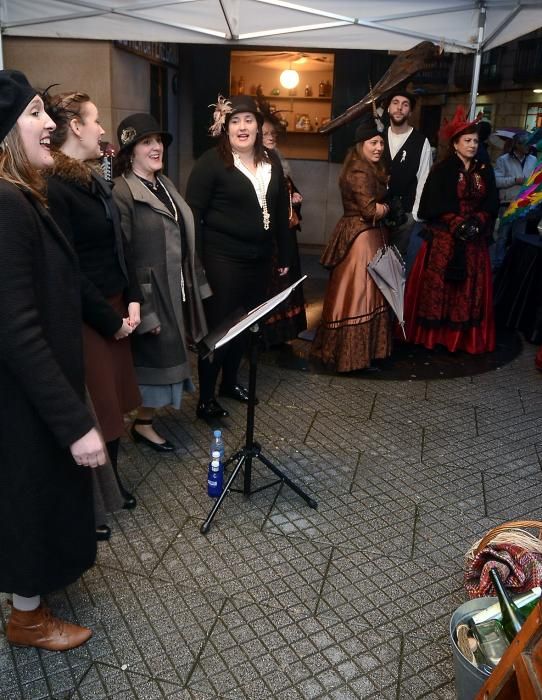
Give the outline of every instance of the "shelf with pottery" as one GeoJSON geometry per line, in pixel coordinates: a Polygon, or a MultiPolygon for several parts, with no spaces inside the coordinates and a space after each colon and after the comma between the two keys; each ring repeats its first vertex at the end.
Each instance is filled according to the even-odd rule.
{"type": "Polygon", "coordinates": [[[279,147],[286,157],[314,160],[328,160],[329,146],[328,137],[318,133],[318,128],[331,118],[334,77],[333,73],[334,55],[325,53],[273,50],[244,50],[231,51],[230,74],[230,94],[234,95],[240,92],[254,97],[256,93],[262,94],[272,110],[278,112],[277,117],[287,122],[287,131],[279,140],[279,147]],[[295,87],[282,80],[285,69],[294,69],[298,74],[298,83],[295,87]],[[289,94],[294,90],[297,94],[289,94]]]}

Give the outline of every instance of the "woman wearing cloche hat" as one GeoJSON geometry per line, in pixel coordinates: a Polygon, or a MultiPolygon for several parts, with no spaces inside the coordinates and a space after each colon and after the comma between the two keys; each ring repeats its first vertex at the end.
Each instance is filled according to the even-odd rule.
{"type": "MultiPolygon", "coordinates": [[[[271,273],[273,238],[277,241],[279,275],[287,274],[291,254],[288,227],[288,200],[281,163],[267,154],[262,143],[263,118],[253,98],[242,95],[227,100],[219,96],[213,112],[213,123],[209,130],[219,143],[201,156],[194,166],[187,185],[187,200],[193,211],[196,224],[196,237],[202,253],[202,260],[213,294],[205,303],[208,324],[213,330],[239,309],[249,310],[264,301],[271,273]]],[[[239,383],[238,372],[244,348],[244,339],[241,335],[213,354],[213,359],[200,359],[198,366],[200,393],[197,416],[208,421],[227,416],[228,412],[215,399],[215,389],[218,376],[222,369],[220,395],[242,402],[248,402],[248,391],[239,383]]]]}
{"type": "Polygon", "coordinates": [[[207,332],[202,300],[211,293],[195,250],[195,230],[192,212],[170,180],[162,174],[164,150],[171,142],[171,135],[162,129],[151,114],[137,113],[127,117],[119,124],[117,132],[120,149],[114,167],[116,175],[114,197],[121,213],[121,227],[130,245],[136,271],[144,296],[144,302],[141,308],[141,323],[132,337],[134,363],[142,397],[142,403],[131,431],[133,438],[157,451],[171,451],[174,446],[154,429],[153,420],[156,409],[170,405],[180,409],[183,390],[193,390],[188,339],[198,343],[207,332]]]}
{"type": "Polygon", "coordinates": [[[405,297],[405,315],[407,338],[409,342],[423,345],[430,349],[441,344],[452,352],[460,350],[475,354],[495,350],[495,330],[493,314],[492,277],[488,247],[498,209],[498,196],[493,169],[489,163],[480,163],[476,158],[478,143],[478,120],[469,120],[463,107],[459,105],[451,121],[443,123],[439,137],[449,143],[449,156],[434,166],[428,177],[420,199],[419,216],[425,221],[424,240],[407,282],[405,297]]]}
{"type": "Polygon", "coordinates": [[[0,590],[13,593],[12,612],[6,626],[6,637],[11,644],[63,651],[83,644],[92,634],[90,629],[58,619],[41,603],[41,595],[66,587],[93,565],[96,553],[90,467],[105,463],[104,446],[85,403],[79,272],[74,251],[47,212],[42,170],[51,167],[50,140],[55,124],[44,110],[43,101],[21,72],[1,70],[0,75],[0,528],[0,590]]]}

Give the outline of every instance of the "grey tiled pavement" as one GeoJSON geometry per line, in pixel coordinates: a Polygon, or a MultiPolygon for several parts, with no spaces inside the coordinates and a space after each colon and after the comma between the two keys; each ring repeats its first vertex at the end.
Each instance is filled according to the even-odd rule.
{"type": "MultiPolygon", "coordinates": [[[[114,515],[112,540],[100,544],[97,565],[75,585],[48,598],[51,605],[67,617],[92,626],[95,635],[86,646],[65,654],[10,648],[0,632],[0,700],[81,699],[150,700],[275,699],[280,700],[454,698],[454,678],[447,628],[452,611],[465,600],[462,582],[462,556],[471,544],[497,522],[518,517],[542,518],[542,408],[541,377],[533,367],[534,347],[527,345],[515,359],[494,371],[451,379],[390,381],[297,371],[264,362],[259,369],[256,432],[267,455],[319,502],[315,511],[285,486],[274,486],[245,499],[238,492],[229,495],[206,537],[198,530],[212,502],[206,495],[206,463],[211,430],[194,416],[195,397],[186,397],[181,411],[162,411],[159,429],[179,447],[174,455],[163,457],[123,439],[121,465],[140,502],[136,510],[114,515]]],[[[231,417],[223,422],[228,454],[243,443],[245,408],[228,402],[231,417]]],[[[267,482],[268,474],[256,467],[255,485],[267,482]]],[[[8,610],[5,596],[0,598],[3,621],[8,610]]]]}

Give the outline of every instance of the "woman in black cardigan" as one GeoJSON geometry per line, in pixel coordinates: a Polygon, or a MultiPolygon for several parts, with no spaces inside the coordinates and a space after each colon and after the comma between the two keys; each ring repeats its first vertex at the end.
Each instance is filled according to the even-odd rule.
{"type": "MultiPolygon", "coordinates": [[[[195,164],[187,185],[187,202],[193,209],[196,228],[196,243],[213,295],[204,302],[208,324],[211,330],[222,324],[240,309],[249,310],[264,300],[270,276],[273,238],[277,241],[279,275],[287,275],[290,255],[288,229],[288,203],[282,168],[277,160],[269,158],[263,147],[261,130],[263,119],[253,99],[245,96],[233,97],[230,102],[219,96],[210,133],[219,139],[217,147],[206,152],[195,164]]],[[[213,358],[199,361],[200,398],[196,415],[207,420],[227,416],[228,412],[215,400],[215,384],[222,368],[222,379],[219,394],[245,403],[248,399],[248,391],[238,383],[238,371],[244,347],[242,336],[215,352],[213,358]]]]}
{"type": "MultiPolygon", "coordinates": [[[[78,255],[82,274],[82,293],[86,382],[126,509],[137,505],[134,496],[123,486],[118,473],[117,460],[120,437],[124,431],[123,415],[139,406],[140,399],[128,337],[140,322],[141,293],[125,249],[118,210],[112,198],[111,186],[88,164],[100,156],[100,139],[104,133],[99,121],[98,111],[87,94],[76,92],[47,97],[47,107],[57,126],[52,139],[54,147],[54,170],[48,181],[48,196],[52,216],[73,245],[78,255]]],[[[113,494],[114,481],[108,484],[98,483],[107,511],[116,510],[123,503],[113,494]]],[[[98,539],[108,539],[110,532],[107,525],[99,522],[98,539]]]]}

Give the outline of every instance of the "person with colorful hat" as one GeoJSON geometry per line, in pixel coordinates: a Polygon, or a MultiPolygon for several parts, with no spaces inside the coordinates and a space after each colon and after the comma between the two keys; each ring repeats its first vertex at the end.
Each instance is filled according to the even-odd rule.
{"type": "Polygon", "coordinates": [[[347,154],[339,179],[344,211],[321,258],[321,263],[331,271],[324,299],[322,317],[312,346],[311,355],[326,364],[330,364],[339,372],[350,372],[356,370],[378,370],[374,360],[387,358],[391,353],[392,341],[390,308],[367,270],[367,266],[382,246],[388,242],[388,232],[382,221],[389,213],[389,205],[385,202],[387,195],[388,173],[383,163],[384,139],[373,116],[368,114],[355,131],[355,144],[347,154]]]}
{"type": "Polygon", "coordinates": [[[65,651],[85,643],[93,634],[88,628],[57,618],[43,603],[40,597],[75,582],[95,561],[96,545],[90,468],[106,463],[105,449],[85,400],[79,269],[73,248],[48,213],[43,172],[54,165],[49,146],[56,125],[45,111],[42,98],[20,71],[0,70],[0,533],[0,591],[13,593],[11,613],[5,631],[9,644],[65,651]]]}
{"type": "Polygon", "coordinates": [[[137,113],[128,116],[119,123],[117,134],[120,149],[114,163],[114,197],[120,211],[122,230],[130,245],[134,265],[144,296],[140,324],[131,338],[136,373],[143,398],[130,432],[133,438],[158,452],[171,452],[175,446],[156,431],[153,421],[157,409],[168,406],[180,409],[184,390],[194,391],[191,375],[189,343],[197,343],[208,333],[202,299],[210,296],[211,292],[195,249],[195,227],[191,210],[179,193],[171,180],[162,173],[165,149],[172,141],[171,134],[163,130],[151,114],[137,113]]]}
{"type": "MultiPolygon", "coordinates": [[[[124,433],[124,415],[138,407],[141,401],[134,369],[129,337],[139,324],[142,296],[120,226],[120,216],[112,196],[112,187],[93,166],[101,154],[101,140],[104,134],[97,107],[86,93],[77,91],[45,96],[46,105],[57,126],[52,139],[54,166],[48,179],[48,195],[51,214],[76,251],[81,269],[81,291],[83,304],[85,367],[87,388],[106,444],[113,474],[111,479],[99,483],[100,495],[105,503],[104,512],[136,508],[137,500],[121,479],[118,463],[120,438],[124,433]]],[[[104,522],[97,522],[97,539],[106,540],[111,536],[110,527],[104,522]]]]}
{"type": "MultiPolygon", "coordinates": [[[[220,95],[214,108],[213,123],[209,131],[218,143],[198,159],[188,180],[186,198],[194,213],[197,244],[213,295],[204,302],[208,325],[212,331],[241,309],[249,310],[264,301],[269,284],[274,237],[277,244],[278,269],[280,276],[288,273],[290,257],[290,237],[288,229],[288,201],[281,164],[266,153],[262,141],[262,117],[252,96],[239,95],[227,100],[220,95]]],[[[229,412],[216,401],[215,392],[218,375],[223,371],[219,395],[242,402],[248,402],[248,390],[239,383],[238,372],[244,348],[244,337],[240,336],[215,352],[212,359],[200,359],[198,365],[200,395],[197,410],[198,417],[210,421],[227,416],[229,412]]]]}
{"type": "Polygon", "coordinates": [[[459,106],[450,122],[445,122],[440,132],[441,138],[449,142],[449,156],[434,166],[428,177],[421,197],[419,213],[426,222],[423,234],[424,240],[407,282],[405,296],[405,320],[408,341],[431,349],[441,344],[451,352],[464,351],[475,354],[493,351],[495,347],[495,328],[493,312],[492,277],[488,248],[498,210],[498,197],[492,165],[476,161],[478,142],[478,120],[468,120],[464,109],[459,106]]]}

